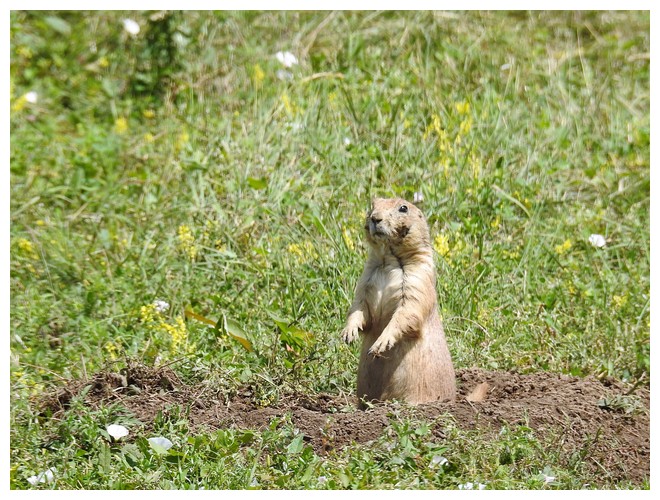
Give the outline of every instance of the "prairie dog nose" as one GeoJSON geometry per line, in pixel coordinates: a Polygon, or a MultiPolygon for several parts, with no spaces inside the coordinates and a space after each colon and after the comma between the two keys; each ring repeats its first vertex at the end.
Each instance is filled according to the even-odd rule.
{"type": "Polygon", "coordinates": [[[375,224],[377,224],[383,220],[382,217],[378,217],[378,215],[377,214],[373,214],[370,216],[370,220],[375,224]]]}

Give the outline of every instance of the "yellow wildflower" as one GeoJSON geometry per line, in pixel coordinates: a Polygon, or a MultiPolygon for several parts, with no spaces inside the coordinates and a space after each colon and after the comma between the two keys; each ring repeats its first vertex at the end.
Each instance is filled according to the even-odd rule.
{"type": "Polygon", "coordinates": [[[287,93],[282,93],[280,97],[285,110],[288,115],[291,116],[295,115],[297,112],[297,108],[295,104],[296,103],[291,102],[291,101],[287,93]]]}
{"type": "Polygon", "coordinates": [[[20,46],[16,49],[16,53],[28,59],[32,58],[33,54],[31,49],[28,47],[24,46],[20,46]]]}
{"type": "Polygon", "coordinates": [[[299,257],[303,257],[303,252],[300,245],[296,244],[292,244],[288,245],[287,250],[288,252],[299,257]]]}
{"type": "Polygon", "coordinates": [[[433,246],[437,253],[443,257],[449,256],[450,252],[449,244],[449,240],[447,236],[443,234],[440,234],[435,237],[433,246]]]}
{"type": "Polygon", "coordinates": [[[253,68],[253,79],[257,87],[260,87],[263,82],[265,78],[265,73],[262,69],[257,63],[253,68]]]}
{"type": "Polygon", "coordinates": [[[175,149],[177,152],[181,150],[189,141],[189,135],[186,131],[182,131],[177,137],[175,144],[175,149]]]}
{"type": "MultiPolygon", "coordinates": [[[[188,337],[187,330],[184,319],[181,315],[176,316],[173,324],[168,323],[162,313],[169,308],[169,304],[162,301],[156,301],[140,308],[140,320],[150,331],[162,334],[167,334],[171,342],[171,351],[174,352],[178,350],[179,346],[187,342],[188,337]]],[[[105,347],[113,359],[117,349],[116,345],[109,342],[105,347]]]]}
{"type": "Polygon", "coordinates": [[[142,113],[145,118],[150,119],[154,118],[155,116],[155,111],[151,109],[147,109],[142,111],[142,113]]]}
{"type": "Polygon", "coordinates": [[[487,324],[490,316],[488,310],[480,306],[478,309],[477,318],[478,321],[482,326],[487,324]]]}
{"type": "Polygon", "coordinates": [[[428,125],[423,137],[426,140],[430,136],[433,131],[437,134],[440,134],[442,130],[441,122],[440,121],[440,117],[436,114],[432,115],[431,123],[428,125]]]}
{"type": "Polygon", "coordinates": [[[179,249],[183,252],[189,257],[191,261],[195,260],[198,250],[195,244],[195,239],[190,228],[186,225],[180,225],[178,231],[179,249]]]}
{"type": "MultiPolygon", "coordinates": [[[[458,137],[467,135],[470,132],[472,125],[473,122],[471,117],[467,117],[460,123],[458,137]]],[[[459,142],[461,141],[456,141],[459,142]]]]}
{"type": "Polygon", "coordinates": [[[440,117],[436,114],[432,115],[431,123],[428,125],[423,137],[426,139],[432,135],[436,135],[438,148],[441,152],[445,152],[451,154],[453,153],[454,149],[449,138],[448,132],[443,128],[440,117]]]}
{"type": "Polygon", "coordinates": [[[151,324],[155,322],[157,316],[157,312],[155,304],[149,304],[140,308],[140,319],[142,323],[147,324],[151,324]]]}
{"type": "Polygon", "coordinates": [[[465,101],[461,102],[455,102],[454,105],[457,112],[461,115],[467,115],[470,111],[470,106],[469,102],[465,101]]]}
{"type": "Polygon", "coordinates": [[[120,134],[120,135],[126,133],[129,127],[128,126],[128,122],[126,118],[124,117],[120,117],[115,120],[114,129],[115,133],[120,134]]]}
{"type": "MultiPolygon", "coordinates": [[[[449,179],[450,175],[450,171],[449,164],[445,162],[441,164],[441,166],[445,179],[449,179]]],[[[450,194],[451,193],[455,192],[455,187],[450,185],[449,190],[450,194]]]]}
{"type": "Polygon", "coordinates": [[[355,247],[353,239],[350,233],[346,228],[342,228],[342,237],[347,248],[352,251],[356,248],[355,247]]]}
{"type": "Polygon", "coordinates": [[[160,326],[163,331],[170,335],[171,341],[171,348],[172,352],[177,351],[180,345],[185,343],[188,337],[185,322],[182,316],[178,315],[175,319],[175,324],[173,325],[167,323],[163,321],[160,326]]]}
{"type": "Polygon", "coordinates": [[[570,239],[566,239],[561,245],[556,245],[555,248],[555,252],[560,255],[561,255],[567,252],[572,246],[570,239]]]}
{"type": "Polygon", "coordinates": [[[117,350],[118,352],[117,346],[112,341],[108,341],[105,345],[104,347],[108,354],[111,360],[116,360],[118,357],[117,350]]]}
{"type": "Polygon", "coordinates": [[[510,250],[504,249],[502,252],[503,257],[504,257],[508,259],[515,260],[519,258],[520,254],[518,250],[510,250]]]}
{"type": "Polygon", "coordinates": [[[490,225],[492,229],[496,229],[500,227],[501,221],[500,215],[497,215],[493,221],[491,221],[490,225]]]}
{"type": "Polygon", "coordinates": [[[12,106],[12,111],[17,112],[21,111],[26,105],[28,103],[27,99],[25,95],[23,95],[16,99],[16,100],[12,106]]]}
{"type": "Polygon", "coordinates": [[[311,241],[307,240],[302,243],[303,244],[294,243],[287,246],[287,251],[294,256],[295,259],[300,263],[305,263],[312,259],[316,259],[318,256],[311,241]]]}
{"type": "Polygon", "coordinates": [[[103,56],[97,61],[100,68],[105,68],[109,66],[109,61],[106,56],[103,56]]]}
{"type": "Polygon", "coordinates": [[[17,242],[18,247],[20,252],[25,256],[33,260],[38,260],[38,256],[36,251],[32,242],[24,238],[20,238],[17,242]]]}
{"type": "Polygon", "coordinates": [[[42,395],[44,391],[45,387],[44,384],[39,383],[35,383],[33,387],[31,389],[31,395],[33,396],[42,395]]]}
{"type": "Polygon", "coordinates": [[[143,136],[143,140],[147,143],[151,143],[155,141],[155,137],[150,133],[145,133],[143,136]]]}
{"type": "Polygon", "coordinates": [[[619,310],[624,307],[627,303],[628,299],[628,295],[621,296],[617,295],[613,295],[612,298],[612,303],[615,309],[619,310]]]}
{"type": "Polygon", "coordinates": [[[36,104],[39,99],[39,95],[32,89],[29,93],[24,94],[15,101],[11,108],[12,110],[17,112],[22,110],[26,106],[29,104],[36,104]]]}

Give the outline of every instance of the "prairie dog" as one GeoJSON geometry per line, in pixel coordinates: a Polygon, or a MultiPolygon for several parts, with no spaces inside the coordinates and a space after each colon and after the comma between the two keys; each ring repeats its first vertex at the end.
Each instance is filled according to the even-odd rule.
{"type": "Polygon", "coordinates": [[[354,299],[349,311],[346,326],[340,335],[347,344],[357,339],[361,330],[363,338],[358,371],[358,397],[367,401],[381,401],[389,399],[401,399],[413,404],[454,398],[456,393],[455,374],[438,311],[435,284],[436,276],[428,225],[421,211],[411,203],[399,198],[389,199],[375,198],[366,219],[364,231],[371,250],[357,286],[354,299]]]}

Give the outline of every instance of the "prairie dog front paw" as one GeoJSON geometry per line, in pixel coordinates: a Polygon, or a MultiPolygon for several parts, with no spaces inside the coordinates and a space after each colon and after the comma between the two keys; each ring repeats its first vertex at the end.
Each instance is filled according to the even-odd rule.
{"type": "Polygon", "coordinates": [[[390,349],[394,346],[396,342],[396,338],[394,336],[382,333],[378,338],[371,347],[368,352],[374,357],[380,357],[385,352],[390,349]]]}
{"type": "Polygon", "coordinates": [[[341,337],[344,342],[348,344],[356,340],[359,336],[359,328],[355,325],[347,325],[341,333],[341,337]]]}

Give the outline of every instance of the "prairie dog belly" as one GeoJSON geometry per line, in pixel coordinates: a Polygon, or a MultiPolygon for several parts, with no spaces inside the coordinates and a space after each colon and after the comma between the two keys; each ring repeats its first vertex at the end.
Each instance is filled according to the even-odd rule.
{"type": "Polygon", "coordinates": [[[366,286],[366,300],[370,315],[371,321],[368,327],[364,334],[379,335],[390,320],[400,301],[403,281],[403,272],[400,267],[384,266],[374,270],[374,271],[366,286]]]}

